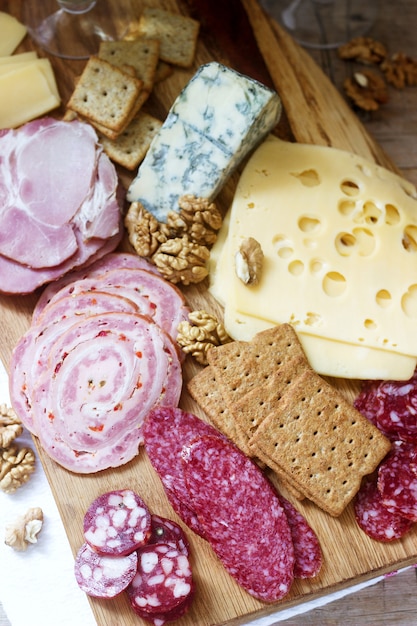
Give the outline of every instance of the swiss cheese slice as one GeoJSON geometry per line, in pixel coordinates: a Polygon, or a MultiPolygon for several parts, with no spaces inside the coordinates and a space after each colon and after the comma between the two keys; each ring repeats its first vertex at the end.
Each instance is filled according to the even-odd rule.
{"type": "Polygon", "coordinates": [[[241,176],[230,213],[212,253],[210,292],[225,306],[225,324],[230,335],[237,339],[248,339],[261,329],[277,323],[291,322],[297,330],[311,364],[319,373],[350,378],[410,378],[416,365],[417,336],[414,331],[417,319],[417,195],[413,185],[385,169],[350,153],[326,147],[291,144],[271,136],[256,150],[241,176]],[[265,256],[261,282],[255,286],[244,285],[236,276],[233,257],[245,237],[254,237],[261,245],[265,256]]]}
{"type": "Polygon", "coordinates": [[[15,18],[9,14],[4,12],[0,12],[0,56],[11,55],[25,37],[27,30],[25,26],[15,18]]]}

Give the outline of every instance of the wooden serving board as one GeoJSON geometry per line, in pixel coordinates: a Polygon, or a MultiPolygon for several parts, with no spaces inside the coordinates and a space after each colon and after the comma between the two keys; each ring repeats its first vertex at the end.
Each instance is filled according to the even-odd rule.
{"type": "MultiPolygon", "coordinates": [[[[216,59],[277,89],[283,102],[284,114],[276,130],[280,137],[301,142],[329,145],[350,150],[395,170],[395,166],[366,132],[339,94],[308,54],[296,44],[274,23],[270,22],[255,0],[232,0],[214,5],[210,0],[159,0],[151,3],[138,0],[120,0],[114,3],[115,19],[120,21],[120,32],[127,16],[137,19],[143,5],[150,4],[192,16],[201,21],[201,30],[194,66],[189,70],[176,70],[172,76],[157,86],[146,107],[162,120],[175,98],[200,64],[216,59]]],[[[315,579],[295,582],[287,598],[275,605],[266,605],[254,599],[239,588],[218,562],[207,543],[186,530],[191,543],[197,592],[191,611],[178,622],[179,626],[207,626],[217,624],[244,624],[252,616],[268,615],[290,606],[393,570],[417,562],[417,527],[400,541],[387,546],[368,539],[357,527],[351,506],[337,519],[332,518],[307,501],[295,504],[305,516],[320,538],[324,559],[322,571],[315,579]]],[[[143,450],[127,466],[86,476],[74,475],[53,462],[39,448],[39,454],[58,506],[74,554],[83,541],[82,520],[86,508],[97,495],[110,489],[131,488],[141,494],[153,512],[178,520],[168,503],[160,483],[143,450]]],[[[0,296],[0,319],[2,334],[0,356],[7,369],[13,347],[30,323],[30,317],[39,293],[26,296],[0,296]]],[[[142,623],[131,610],[123,595],[112,601],[90,601],[98,626],[132,626],[142,623]]],[[[84,63],[51,57],[63,102],[67,101],[84,63]]],[[[207,293],[207,284],[185,289],[190,306],[196,309],[203,308],[221,314],[219,307],[207,293]]],[[[219,205],[224,211],[229,206],[237,179],[236,174],[219,196],[219,205]]],[[[24,2],[0,0],[0,9],[21,18],[24,2]]],[[[359,387],[354,381],[332,380],[351,400],[359,387]]],[[[204,417],[185,391],[180,402],[182,407],[204,417]]],[[[188,359],[183,367],[186,382],[200,367],[188,359]]],[[[37,49],[27,37],[18,51],[37,49]]],[[[121,181],[128,186],[132,175],[120,170],[121,181]]],[[[122,247],[129,250],[126,241],[122,247]]],[[[63,109],[55,113],[60,117],[63,109]]]]}

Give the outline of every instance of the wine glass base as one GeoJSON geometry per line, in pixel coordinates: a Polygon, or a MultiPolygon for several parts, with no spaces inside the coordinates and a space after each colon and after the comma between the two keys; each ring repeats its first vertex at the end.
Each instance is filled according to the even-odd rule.
{"type": "Polygon", "coordinates": [[[262,0],[262,4],[272,17],[282,25],[296,41],[305,47],[320,49],[329,49],[336,48],[356,37],[366,35],[372,27],[376,19],[378,0],[262,0]]]}
{"type": "Polygon", "coordinates": [[[26,9],[25,21],[29,34],[36,44],[52,55],[68,59],[87,59],[98,52],[101,42],[121,39],[124,33],[118,32],[117,20],[112,18],[112,13],[110,5],[106,0],[100,0],[89,10],[83,13],[72,13],[61,8],[56,11],[57,3],[50,0],[35,1],[36,7],[36,18],[30,6],[32,3],[27,0],[23,5],[26,9]]]}

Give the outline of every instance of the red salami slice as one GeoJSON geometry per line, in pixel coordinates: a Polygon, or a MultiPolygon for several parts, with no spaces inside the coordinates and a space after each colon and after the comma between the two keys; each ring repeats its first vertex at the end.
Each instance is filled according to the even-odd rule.
{"type": "Polygon", "coordinates": [[[177,548],[162,543],[155,545],[149,545],[138,550],[138,566],[137,573],[127,590],[133,610],[140,616],[153,621],[163,619],[162,623],[173,616],[177,617],[179,613],[186,605],[188,609],[190,599],[194,591],[194,585],[189,558],[177,548]]]}
{"type": "Polygon", "coordinates": [[[288,593],[293,582],[294,552],[291,534],[286,516],[274,489],[258,467],[232,444],[220,438],[206,435],[198,438],[185,449],[183,455],[185,481],[188,489],[193,510],[197,513],[206,537],[225,568],[248,593],[265,602],[276,602],[288,593]]]}
{"type": "Polygon", "coordinates": [[[377,541],[384,542],[390,542],[401,538],[409,531],[413,524],[413,522],[395,513],[389,511],[387,507],[383,504],[382,498],[375,482],[369,480],[362,485],[355,498],[354,507],[355,517],[359,526],[368,536],[377,541]]]}
{"type": "Polygon", "coordinates": [[[417,444],[417,369],[410,381],[377,381],[366,383],[355,401],[355,407],[385,434],[392,441],[401,440],[417,444]]]}
{"type": "MultiPolygon", "coordinates": [[[[181,459],[183,447],[187,445],[194,438],[205,434],[224,438],[224,436],[212,426],[191,413],[178,408],[164,406],[155,408],[147,415],[142,430],[145,448],[151,463],[159,476],[167,493],[172,493],[176,499],[189,510],[190,504],[189,495],[183,475],[183,465],[181,459]]],[[[178,510],[174,507],[177,513],[182,517],[178,510]]]]}
{"type": "Polygon", "coordinates": [[[395,513],[415,522],[417,519],[417,446],[409,443],[401,442],[394,442],[391,450],[388,456],[381,464],[378,471],[378,488],[381,494],[383,503],[391,513],[395,513]]]}
{"type": "Polygon", "coordinates": [[[303,579],[315,577],[320,570],[322,565],[322,554],[320,544],[317,536],[304,517],[288,500],[281,495],[279,495],[280,502],[285,512],[290,529],[294,550],[294,577],[303,579]]]}
{"type": "Polygon", "coordinates": [[[122,556],[127,555],[146,544],[151,536],[151,515],[149,509],[140,497],[130,489],[112,491],[102,494],[91,503],[84,517],[83,528],[85,538],[90,547],[100,554],[108,556],[122,556]]]}
{"type": "Polygon", "coordinates": [[[74,472],[88,473],[123,464],[135,456],[142,441],[141,427],[145,416],[155,406],[162,405],[175,406],[179,400],[182,383],[182,373],[177,351],[171,339],[160,327],[148,319],[136,314],[111,312],[85,318],[76,323],[54,343],[49,353],[48,366],[34,385],[33,392],[34,429],[47,453],[60,464],[74,472]]]}
{"type": "Polygon", "coordinates": [[[148,544],[155,544],[164,543],[178,548],[183,553],[187,555],[189,554],[189,543],[185,534],[181,527],[172,520],[155,515],[151,515],[151,535],[148,544]]]}
{"type": "Polygon", "coordinates": [[[86,542],[81,547],[76,556],[74,570],[76,579],[79,586],[82,590],[90,596],[98,598],[107,599],[113,598],[126,590],[136,574],[138,558],[136,551],[126,556],[115,557],[103,556],[92,550],[86,542]]]}
{"type": "Polygon", "coordinates": [[[137,312],[137,306],[132,301],[117,295],[100,292],[81,293],[76,297],[64,298],[46,311],[37,324],[32,326],[20,339],[13,352],[10,367],[10,393],[12,404],[23,424],[34,434],[34,428],[32,410],[32,392],[34,381],[38,380],[47,364],[47,360],[50,348],[57,339],[81,317],[111,311],[137,312]]]}

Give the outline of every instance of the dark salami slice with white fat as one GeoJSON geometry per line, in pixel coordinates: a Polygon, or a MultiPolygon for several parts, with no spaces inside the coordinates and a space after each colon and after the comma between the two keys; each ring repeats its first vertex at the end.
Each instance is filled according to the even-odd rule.
{"type": "Polygon", "coordinates": [[[400,440],[417,444],[417,370],[409,381],[372,381],[365,383],[354,403],[355,407],[376,426],[392,441],[400,440]]]}
{"type": "Polygon", "coordinates": [[[79,587],[88,595],[96,598],[109,599],[113,598],[126,590],[136,574],[138,558],[136,551],[126,556],[114,557],[103,556],[94,551],[86,542],[81,547],[76,556],[74,568],[75,576],[79,587]]]}
{"type": "Polygon", "coordinates": [[[100,554],[110,556],[124,556],[129,554],[146,544],[151,536],[152,529],[150,511],[139,495],[129,489],[112,491],[102,494],[92,502],[85,514],[83,525],[84,537],[91,548],[100,554]]]}
{"type": "Polygon", "coordinates": [[[384,504],[380,493],[375,482],[368,480],[361,487],[355,498],[354,505],[355,518],[359,526],[368,536],[377,541],[384,542],[390,542],[401,538],[409,531],[413,524],[413,522],[396,513],[390,512],[384,504]]]}
{"type": "Polygon", "coordinates": [[[203,528],[205,536],[226,569],[247,592],[264,602],[274,602],[285,596],[289,591],[293,581],[294,553],[292,538],[286,515],[273,487],[262,473],[258,466],[231,443],[218,437],[206,436],[197,437],[183,452],[184,474],[192,508],[196,513],[203,528]]]}
{"type": "Polygon", "coordinates": [[[383,504],[385,505],[390,512],[400,515],[414,522],[417,522],[417,445],[399,441],[393,443],[391,451],[380,465],[378,471],[378,488],[381,494],[383,504]]]}
{"type": "Polygon", "coordinates": [[[133,610],[140,616],[159,624],[179,616],[184,607],[188,607],[194,591],[194,584],[188,556],[175,547],[163,543],[154,545],[148,545],[138,550],[138,566],[137,573],[127,590],[133,610]]]}
{"type": "Polygon", "coordinates": [[[137,314],[111,312],[85,318],[72,326],[53,344],[48,357],[48,367],[34,385],[33,394],[34,429],[43,447],[52,458],[71,471],[82,473],[95,472],[108,467],[115,467],[125,463],[135,456],[142,441],[141,426],[146,415],[155,405],[177,406],[182,386],[181,366],[176,348],[169,336],[157,324],[137,314]]]}
{"type": "Polygon", "coordinates": [[[178,548],[183,553],[187,555],[189,554],[189,543],[185,534],[181,527],[172,520],[155,515],[151,515],[151,535],[148,542],[150,544],[155,544],[164,543],[178,548]]]}

